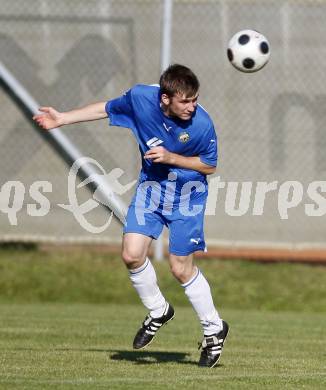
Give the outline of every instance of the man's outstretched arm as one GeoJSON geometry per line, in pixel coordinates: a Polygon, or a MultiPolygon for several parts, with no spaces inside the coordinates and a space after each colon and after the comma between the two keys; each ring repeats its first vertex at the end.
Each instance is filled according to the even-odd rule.
{"type": "Polygon", "coordinates": [[[97,103],[93,103],[81,108],[74,109],[70,111],[64,112],[60,112],[56,110],[52,107],[40,107],[39,110],[43,113],[34,115],[33,118],[39,126],[47,130],[66,125],[81,122],[97,120],[106,118],[108,116],[105,109],[106,102],[99,102],[97,103]]]}
{"type": "Polygon", "coordinates": [[[151,159],[155,163],[162,163],[172,165],[177,167],[191,169],[199,172],[206,175],[213,174],[217,168],[206,164],[201,161],[199,156],[189,157],[184,156],[174,153],[170,152],[162,146],[158,146],[151,149],[145,154],[144,159],[151,159]]]}

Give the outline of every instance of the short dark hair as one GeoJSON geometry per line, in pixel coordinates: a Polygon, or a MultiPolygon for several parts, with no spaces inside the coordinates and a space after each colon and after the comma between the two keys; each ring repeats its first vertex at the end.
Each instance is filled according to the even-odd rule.
{"type": "Polygon", "coordinates": [[[172,98],[176,94],[185,94],[186,97],[192,97],[196,95],[199,89],[200,85],[199,81],[197,77],[190,68],[179,64],[172,64],[163,72],[160,78],[160,88],[161,94],[165,94],[172,98]]]}

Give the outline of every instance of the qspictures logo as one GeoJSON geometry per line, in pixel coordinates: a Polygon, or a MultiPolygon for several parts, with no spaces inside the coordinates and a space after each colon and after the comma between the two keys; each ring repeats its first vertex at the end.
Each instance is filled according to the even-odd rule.
{"type": "MultiPolygon", "coordinates": [[[[326,215],[326,181],[314,181],[305,186],[298,181],[287,181],[280,183],[276,181],[268,182],[264,181],[252,182],[248,181],[244,182],[223,181],[220,176],[209,178],[209,192],[205,211],[206,215],[216,215],[218,202],[222,202],[224,206],[224,211],[228,216],[239,217],[246,215],[262,216],[266,210],[265,206],[267,197],[273,196],[280,219],[286,220],[290,218],[290,211],[301,205],[306,216],[320,217],[326,215]]],[[[115,168],[108,172],[95,160],[89,157],[82,157],[73,164],[68,175],[68,185],[67,204],[56,204],[73,215],[79,225],[88,232],[98,234],[106,230],[110,225],[114,212],[108,212],[105,222],[101,226],[96,226],[87,219],[87,213],[103,204],[110,210],[112,204],[134,187],[137,181],[135,180],[123,185],[119,179],[123,177],[124,171],[119,168],[115,168]],[[84,187],[91,182],[96,183],[96,190],[90,194],[90,198],[81,204],[78,199],[77,190],[84,187]],[[79,171],[85,165],[92,165],[98,173],[94,173],[80,183],[77,178],[79,171]]],[[[201,181],[189,181],[182,186],[180,193],[176,196],[175,187],[178,175],[174,172],[169,174],[165,188],[157,181],[144,181],[138,187],[136,193],[135,204],[139,210],[136,215],[140,225],[145,223],[145,214],[155,212],[161,203],[157,200],[163,198],[163,208],[162,213],[171,214],[173,207],[178,207],[181,214],[188,216],[194,216],[202,212],[204,206],[192,200],[192,195],[206,191],[206,186],[201,181]]],[[[19,214],[25,206],[29,217],[43,217],[49,214],[52,206],[46,195],[56,190],[50,181],[36,181],[28,188],[20,181],[11,180],[4,183],[0,189],[0,213],[6,215],[10,225],[15,226],[19,225],[19,214]],[[25,205],[24,201],[27,193],[34,202],[25,205]]]]}
{"type": "MultiPolygon", "coordinates": [[[[106,230],[109,226],[112,220],[113,215],[112,211],[108,213],[106,221],[101,226],[96,226],[87,220],[87,213],[101,205],[107,206],[109,209],[116,196],[120,196],[129,191],[135,185],[136,179],[125,185],[120,183],[118,179],[125,173],[122,169],[116,168],[107,173],[97,160],[87,157],[82,157],[75,161],[71,167],[68,176],[68,203],[56,205],[71,213],[82,228],[91,233],[98,234],[106,230]],[[91,182],[96,183],[97,188],[87,201],[80,203],[78,199],[77,190],[86,186],[91,182]],[[78,184],[78,172],[85,165],[96,167],[98,172],[90,176],[78,184]]],[[[49,214],[51,210],[51,204],[46,194],[54,192],[53,184],[49,181],[36,181],[27,189],[21,181],[7,181],[0,189],[0,212],[7,215],[9,224],[13,226],[17,226],[19,221],[19,213],[23,210],[26,192],[36,202],[27,204],[27,214],[31,217],[43,217],[49,214]]]]}
{"type": "Polygon", "coordinates": [[[74,162],[68,174],[68,204],[58,204],[58,206],[72,213],[79,225],[89,232],[96,234],[105,231],[109,226],[112,220],[113,212],[111,211],[105,223],[100,226],[95,226],[87,220],[85,215],[90,211],[102,204],[106,206],[110,209],[113,202],[117,203],[116,195],[121,196],[130,190],[135,185],[136,180],[133,181],[123,186],[118,180],[124,173],[123,169],[116,168],[107,173],[103,167],[95,159],[88,157],[82,157],[74,162]],[[79,205],[76,189],[84,187],[91,182],[97,183],[97,187],[92,196],[92,198],[79,205]],[[84,165],[92,165],[96,167],[100,173],[94,173],[78,185],[77,182],[78,172],[84,165]]]}

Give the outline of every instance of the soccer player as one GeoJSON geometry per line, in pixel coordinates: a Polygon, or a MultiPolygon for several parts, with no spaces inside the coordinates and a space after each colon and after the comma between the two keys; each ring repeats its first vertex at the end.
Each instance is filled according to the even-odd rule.
{"type": "Polygon", "coordinates": [[[110,125],[130,128],[137,140],[142,159],[142,167],[136,192],[129,207],[123,232],[122,258],[129,271],[130,279],[142,302],[149,312],[134,339],[133,344],[134,349],[142,349],[151,342],[159,329],[174,318],[174,308],[166,300],[158,286],[155,270],[147,256],[152,240],[158,238],[164,226],[169,228],[169,262],[172,273],[182,286],[200,320],[204,335],[201,347],[200,366],[209,367],[215,366],[219,360],[228,331],[228,324],[221,319],[214,305],[209,284],[201,272],[193,263],[193,252],[206,249],[203,228],[205,206],[208,192],[206,176],[215,172],[217,161],[217,139],[213,123],[207,112],[197,103],[199,94],[199,82],[195,74],[188,68],[182,65],[175,64],[168,67],[161,76],[159,85],[136,85],[120,97],[106,102],[100,102],[66,112],[59,112],[51,107],[40,107],[41,114],[32,117],[44,130],[74,123],[109,118],[110,125]]]}

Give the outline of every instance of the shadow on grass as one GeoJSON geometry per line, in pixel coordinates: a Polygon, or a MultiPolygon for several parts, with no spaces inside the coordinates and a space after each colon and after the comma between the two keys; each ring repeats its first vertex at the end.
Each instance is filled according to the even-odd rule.
{"type": "Polygon", "coordinates": [[[197,362],[194,362],[187,359],[188,354],[184,353],[172,352],[146,351],[111,351],[114,353],[110,356],[112,360],[125,361],[135,362],[137,364],[144,364],[142,365],[157,363],[175,363],[190,364],[197,365],[197,362]]]}
{"type": "MultiPolygon", "coordinates": [[[[177,363],[197,366],[199,362],[195,361],[189,360],[188,356],[191,355],[187,353],[175,352],[147,351],[134,351],[118,350],[114,350],[95,348],[55,348],[48,351],[50,352],[64,351],[65,352],[92,352],[109,353],[111,360],[122,361],[126,361],[133,362],[140,365],[146,365],[160,363],[177,363]]],[[[16,347],[11,350],[30,351],[41,351],[44,349],[40,348],[16,347]]]]}

